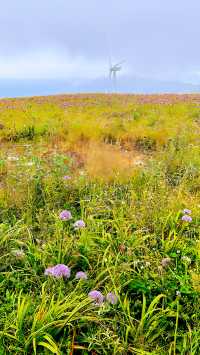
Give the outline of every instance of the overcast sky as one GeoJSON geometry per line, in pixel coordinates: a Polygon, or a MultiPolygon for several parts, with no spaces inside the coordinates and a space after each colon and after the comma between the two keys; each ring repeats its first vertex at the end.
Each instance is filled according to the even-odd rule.
{"type": "Polygon", "coordinates": [[[105,76],[108,70],[109,56],[115,61],[125,60],[123,67],[123,74],[166,80],[175,80],[196,83],[200,83],[200,47],[199,43],[200,35],[200,0],[194,0],[4,0],[0,0],[1,7],[0,18],[0,78],[58,79],[62,78],[80,79],[90,79],[105,76]]]}

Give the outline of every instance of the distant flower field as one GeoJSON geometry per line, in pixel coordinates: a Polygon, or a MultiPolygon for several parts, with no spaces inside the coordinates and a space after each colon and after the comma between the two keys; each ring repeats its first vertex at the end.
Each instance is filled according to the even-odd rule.
{"type": "Polygon", "coordinates": [[[200,95],[93,95],[70,95],[0,100],[0,107],[0,293],[0,354],[19,354],[95,355],[99,354],[122,355],[130,354],[151,355],[200,355],[200,95]]]}

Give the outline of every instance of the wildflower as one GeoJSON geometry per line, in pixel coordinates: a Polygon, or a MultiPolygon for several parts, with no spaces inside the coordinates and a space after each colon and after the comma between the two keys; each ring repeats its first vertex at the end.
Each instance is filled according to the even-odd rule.
{"type": "Polygon", "coordinates": [[[96,290],[91,290],[93,291],[90,291],[88,295],[90,299],[91,298],[94,302],[94,305],[100,306],[100,304],[101,306],[104,300],[104,297],[101,292],[96,290]]]}
{"type": "Polygon", "coordinates": [[[70,180],[71,178],[71,176],[67,175],[66,175],[62,178],[65,180],[70,180]]]}
{"type": "Polygon", "coordinates": [[[161,276],[163,272],[163,267],[162,266],[158,266],[158,272],[161,276]]]}
{"type": "Polygon", "coordinates": [[[25,255],[24,251],[19,249],[20,250],[13,250],[12,253],[15,257],[20,258],[20,259],[24,257],[25,255]]]}
{"type": "Polygon", "coordinates": [[[46,269],[44,274],[48,276],[53,276],[57,278],[66,277],[64,278],[69,278],[71,273],[71,271],[69,267],[63,264],[57,264],[56,266],[50,267],[46,269]]]}
{"type": "Polygon", "coordinates": [[[61,220],[64,220],[62,221],[68,220],[72,218],[71,212],[66,210],[64,210],[59,214],[61,215],[59,215],[61,220]]]}
{"type": "Polygon", "coordinates": [[[176,291],[176,296],[181,297],[181,292],[180,291],[176,291]]]}
{"type": "Polygon", "coordinates": [[[78,273],[77,271],[75,278],[78,279],[82,279],[86,280],[87,278],[87,274],[85,272],[81,271],[79,271],[78,273]]]}
{"type": "Polygon", "coordinates": [[[171,260],[169,257],[165,257],[167,258],[163,258],[161,262],[162,267],[166,267],[170,264],[171,260]]]}
{"type": "Polygon", "coordinates": [[[192,213],[191,210],[190,210],[186,208],[186,209],[183,210],[183,213],[186,214],[191,214],[192,213]]]}
{"type": "Polygon", "coordinates": [[[181,259],[183,262],[190,264],[191,263],[191,259],[187,256],[182,256],[181,259]]]}
{"type": "Polygon", "coordinates": [[[109,303],[113,305],[117,304],[118,300],[118,298],[116,294],[112,292],[109,292],[106,297],[106,299],[109,303]]]}
{"type": "Polygon", "coordinates": [[[85,228],[85,222],[82,220],[78,220],[74,223],[74,227],[76,230],[79,229],[85,228]]]}
{"type": "Polygon", "coordinates": [[[192,222],[192,217],[186,214],[187,215],[183,215],[182,217],[182,221],[187,222],[192,222]]]}

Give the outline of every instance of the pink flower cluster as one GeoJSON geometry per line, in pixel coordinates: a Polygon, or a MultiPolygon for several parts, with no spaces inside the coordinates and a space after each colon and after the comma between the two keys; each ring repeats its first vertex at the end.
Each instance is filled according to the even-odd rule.
{"type": "Polygon", "coordinates": [[[192,213],[191,210],[190,210],[186,208],[186,209],[183,210],[183,214],[184,214],[181,219],[182,219],[183,222],[188,222],[188,223],[192,222],[192,217],[189,215],[192,213]]]}
{"type": "Polygon", "coordinates": [[[105,300],[109,303],[113,305],[117,304],[118,300],[118,298],[116,294],[112,292],[110,292],[104,297],[102,293],[100,291],[96,290],[91,290],[88,295],[91,300],[92,300],[94,305],[99,306],[101,306],[105,300]]]}
{"type": "MultiPolygon", "coordinates": [[[[52,276],[58,278],[64,277],[65,278],[70,278],[71,274],[71,269],[67,266],[63,264],[57,264],[57,265],[50,267],[47,268],[44,273],[47,276],[52,276]]],[[[77,280],[80,279],[87,280],[87,275],[85,272],[81,271],[80,271],[78,272],[77,272],[75,277],[77,280]]]]}
{"type": "MultiPolygon", "coordinates": [[[[72,215],[70,211],[66,210],[62,210],[64,211],[60,212],[59,216],[62,221],[67,221],[71,219],[72,219],[72,215]]],[[[77,220],[74,224],[74,226],[73,224],[75,230],[82,229],[86,227],[86,225],[84,221],[82,220],[77,220]]]]}
{"type": "Polygon", "coordinates": [[[67,210],[63,210],[60,214],[59,217],[60,215],[60,219],[64,221],[69,220],[72,218],[71,212],[67,210]]]}
{"type": "Polygon", "coordinates": [[[46,269],[44,274],[48,276],[53,276],[57,278],[62,278],[60,277],[69,278],[71,274],[71,269],[67,266],[63,264],[57,264],[56,266],[50,267],[46,269]]]}

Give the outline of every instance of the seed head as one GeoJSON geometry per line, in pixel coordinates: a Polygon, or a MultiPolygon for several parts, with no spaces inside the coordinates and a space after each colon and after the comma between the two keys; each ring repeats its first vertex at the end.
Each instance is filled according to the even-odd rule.
{"type": "Polygon", "coordinates": [[[118,300],[118,298],[116,294],[112,292],[109,292],[106,297],[106,299],[109,303],[113,305],[117,304],[118,300]]]}
{"type": "Polygon", "coordinates": [[[124,244],[120,244],[119,246],[119,250],[122,254],[123,253],[126,251],[126,246],[124,244]]]}
{"type": "Polygon", "coordinates": [[[162,267],[165,267],[169,266],[169,265],[171,261],[172,260],[168,257],[164,258],[163,258],[161,262],[162,267]]]}
{"type": "Polygon", "coordinates": [[[78,279],[82,279],[86,280],[87,278],[87,274],[85,272],[81,271],[79,271],[78,273],[77,271],[75,278],[78,279]]]}

